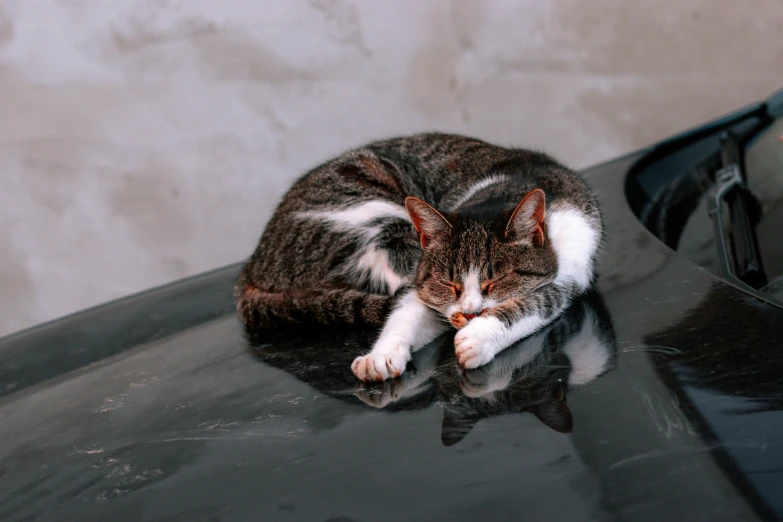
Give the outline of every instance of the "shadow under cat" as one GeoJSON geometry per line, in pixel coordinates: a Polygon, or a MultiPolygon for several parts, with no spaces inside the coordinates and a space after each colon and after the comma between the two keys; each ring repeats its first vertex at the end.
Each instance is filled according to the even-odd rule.
{"type": "Polygon", "coordinates": [[[573,386],[586,385],[617,366],[617,346],[611,318],[598,291],[592,290],[572,304],[562,316],[547,327],[507,348],[488,364],[472,370],[466,370],[458,364],[454,350],[453,331],[443,335],[414,354],[405,373],[399,378],[377,383],[358,382],[350,369],[351,360],[367,350],[377,333],[373,330],[326,328],[304,328],[247,332],[250,351],[258,360],[287,372],[331,397],[388,412],[411,411],[437,404],[443,408],[442,443],[447,446],[458,443],[482,419],[513,413],[531,413],[553,430],[566,434],[573,429],[573,418],[567,402],[567,392],[573,386]]]}

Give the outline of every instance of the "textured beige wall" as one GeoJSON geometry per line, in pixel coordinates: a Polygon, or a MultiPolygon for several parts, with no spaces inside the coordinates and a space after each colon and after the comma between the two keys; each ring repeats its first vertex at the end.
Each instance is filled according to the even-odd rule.
{"type": "Polygon", "coordinates": [[[335,0],[292,1],[202,0],[5,0],[0,3],[0,335],[113,298],[242,259],[249,254],[276,200],[295,176],[316,162],[370,139],[423,130],[458,131],[501,143],[542,147],[578,168],[651,142],[769,94],[783,84],[783,4],[778,0],[675,0],[647,2],[608,0],[383,1],[335,0]]]}

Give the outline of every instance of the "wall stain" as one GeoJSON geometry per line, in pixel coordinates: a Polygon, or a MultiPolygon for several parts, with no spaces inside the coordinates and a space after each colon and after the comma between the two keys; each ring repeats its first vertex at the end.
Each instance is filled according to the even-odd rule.
{"type": "Polygon", "coordinates": [[[250,81],[259,83],[284,84],[291,82],[309,82],[318,78],[314,71],[298,67],[288,63],[271,50],[249,36],[238,32],[223,31],[218,33],[200,36],[192,39],[192,44],[198,53],[198,57],[209,75],[216,80],[231,81],[250,81]]]}
{"type": "Polygon", "coordinates": [[[182,21],[175,28],[168,30],[154,29],[147,21],[139,19],[132,19],[125,22],[121,28],[114,24],[110,30],[111,42],[115,50],[123,54],[134,53],[150,48],[163,45],[178,41],[185,41],[218,33],[220,29],[216,23],[195,18],[189,18],[182,21]]]}
{"type": "Polygon", "coordinates": [[[357,50],[366,57],[371,57],[372,53],[366,43],[363,33],[360,19],[355,5],[345,0],[310,0],[309,5],[321,13],[329,25],[329,32],[324,36],[338,43],[345,44],[357,50]]]}
{"type": "Polygon", "coordinates": [[[15,32],[13,23],[8,16],[4,7],[0,4],[0,50],[7,46],[13,38],[15,32]]]}
{"type": "MultiPolygon", "coordinates": [[[[157,257],[163,253],[187,246],[189,242],[193,224],[193,217],[188,215],[180,203],[172,198],[172,190],[179,190],[174,181],[182,177],[176,168],[155,155],[150,155],[139,169],[121,174],[119,184],[109,193],[109,203],[113,212],[126,220],[129,226],[132,239],[138,244],[157,257]]],[[[183,266],[181,260],[174,258],[168,262],[166,270],[178,274],[183,266]]]]}

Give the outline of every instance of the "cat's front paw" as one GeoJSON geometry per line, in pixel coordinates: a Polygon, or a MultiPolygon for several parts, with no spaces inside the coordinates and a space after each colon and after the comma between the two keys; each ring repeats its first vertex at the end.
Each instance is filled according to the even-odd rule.
{"type": "Polygon", "coordinates": [[[372,381],[383,381],[387,379],[399,377],[404,371],[410,356],[410,348],[401,344],[396,344],[393,346],[385,347],[381,350],[375,349],[370,353],[366,355],[358,357],[353,361],[351,368],[356,377],[365,382],[372,381]]]}
{"type": "Polygon", "coordinates": [[[394,354],[375,354],[371,353],[366,355],[358,357],[353,361],[351,368],[356,377],[365,382],[374,381],[382,381],[400,376],[404,370],[407,362],[404,357],[394,354]]]}
{"type": "Polygon", "coordinates": [[[455,335],[454,341],[456,354],[460,364],[464,367],[469,369],[476,368],[490,362],[498,351],[498,338],[503,326],[498,319],[490,317],[477,317],[455,335]]]}

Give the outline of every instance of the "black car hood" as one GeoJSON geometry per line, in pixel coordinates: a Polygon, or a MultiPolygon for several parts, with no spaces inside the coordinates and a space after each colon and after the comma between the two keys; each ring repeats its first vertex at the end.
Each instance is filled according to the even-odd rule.
{"type": "Polygon", "coordinates": [[[584,172],[601,197],[607,233],[598,287],[550,329],[509,349],[494,364],[475,372],[461,372],[453,360],[448,335],[417,354],[405,380],[369,386],[357,384],[350,371],[349,362],[372,344],[374,331],[293,329],[246,336],[233,313],[230,289],[239,266],[232,266],[101,307],[0,340],[0,519],[5,520],[618,520],[748,520],[776,518],[782,508],[774,499],[783,488],[783,381],[783,310],[727,284],[677,255],[651,235],[629,209],[623,190],[627,171],[648,149],[584,172]]]}

